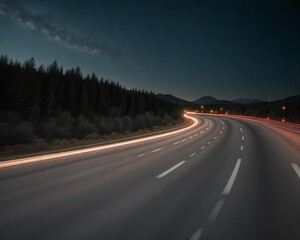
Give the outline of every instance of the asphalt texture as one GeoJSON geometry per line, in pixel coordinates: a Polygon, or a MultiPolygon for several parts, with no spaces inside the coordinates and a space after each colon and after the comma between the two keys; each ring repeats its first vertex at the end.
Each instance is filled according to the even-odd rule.
{"type": "Polygon", "coordinates": [[[198,125],[184,132],[156,139],[108,149],[0,169],[0,240],[13,239],[90,239],[117,240],[121,239],[140,240],[218,239],[227,240],[279,239],[300,240],[300,134],[292,131],[264,123],[241,119],[203,115],[190,115],[200,120],[198,125]]]}

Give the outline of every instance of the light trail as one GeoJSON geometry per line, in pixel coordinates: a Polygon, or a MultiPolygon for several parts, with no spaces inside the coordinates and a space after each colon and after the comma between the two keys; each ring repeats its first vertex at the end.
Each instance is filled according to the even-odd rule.
{"type": "Polygon", "coordinates": [[[196,118],[189,116],[186,114],[184,114],[184,117],[189,119],[193,121],[193,123],[187,127],[172,131],[171,132],[163,133],[147,137],[143,137],[138,139],[124,141],[122,142],[110,144],[94,147],[90,147],[82,149],[76,150],[70,150],[65,152],[55,153],[37,156],[32,157],[22,158],[0,162],[0,168],[5,168],[15,166],[32,163],[48,160],[58,158],[71,156],[76,155],[93,152],[101,150],[113,148],[127,145],[151,140],[168,136],[183,132],[195,127],[199,124],[199,122],[196,118]]]}

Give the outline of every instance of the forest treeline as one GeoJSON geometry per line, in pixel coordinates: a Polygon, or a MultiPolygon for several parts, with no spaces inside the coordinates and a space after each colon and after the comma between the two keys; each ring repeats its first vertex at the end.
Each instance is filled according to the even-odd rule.
{"type": "Polygon", "coordinates": [[[24,62],[14,61],[5,55],[0,55],[0,79],[1,83],[0,94],[0,145],[9,145],[27,143],[31,143],[38,139],[43,139],[49,142],[58,139],[84,138],[91,134],[106,135],[113,133],[123,133],[147,129],[152,129],[156,126],[163,126],[175,123],[181,116],[176,105],[157,99],[153,92],[134,89],[129,90],[117,83],[99,78],[94,74],[83,76],[79,67],[65,70],[55,61],[47,67],[37,66],[33,58],[24,62]]]}

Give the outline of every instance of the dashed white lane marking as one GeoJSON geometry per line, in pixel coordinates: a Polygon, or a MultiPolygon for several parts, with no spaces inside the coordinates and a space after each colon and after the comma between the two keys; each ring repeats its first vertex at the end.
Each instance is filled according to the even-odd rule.
{"type": "Polygon", "coordinates": [[[176,142],[173,144],[176,145],[180,143],[180,141],[176,142]]]}
{"type": "Polygon", "coordinates": [[[291,163],[291,165],[294,169],[300,179],[300,169],[298,165],[294,163],[291,163]]]}
{"type": "Polygon", "coordinates": [[[243,132],[243,130],[244,129],[240,128],[240,131],[243,132]]]}
{"type": "Polygon", "coordinates": [[[152,151],[152,152],[156,152],[161,150],[165,147],[161,147],[163,148],[159,148],[152,151]]]}
{"type": "Polygon", "coordinates": [[[217,139],[217,135],[216,137],[215,135],[214,140],[217,139]]]}
{"type": "Polygon", "coordinates": [[[208,141],[208,145],[211,144],[211,140],[209,143],[208,141]]]}
{"type": "Polygon", "coordinates": [[[221,128],[224,130],[224,127],[221,128]]]}
{"type": "Polygon", "coordinates": [[[244,141],[244,136],[242,136],[242,140],[244,141]]]}
{"type": "Polygon", "coordinates": [[[224,189],[222,194],[224,195],[228,195],[230,192],[233,185],[239,169],[241,162],[242,159],[240,158],[238,158],[237,162],[233,171],[227,184],[224,189]]]}
{"type": "Polygon", "coordinates": [[[177,168],[179,167],[187,161],[182,161],[180,162],[164,172],[158,175],[157,178],[162,178],[168,174],[173,171],[177,168]]]}
{"type": "Polygon", "coordinates": [[[189,139],[193,138],[193,136],[190,136],[189,139]]]}
{"type": "Polygon", "coordinates": [[[201,134],[205,131],[201,131],[200,134],[201,134]]]}
{"type": "Polygon", "coordinates": [[[244,146],[241,146],[240,149],[242,152],[244,148],[244,146]]]}
{"type": "Polygon", "coordinates": [[[141,157],[145,155],[146,154],[142,154],[138,155],[138,157],[141,157]]]}
{"type": "MultiPolygon", "coordinates": [[[[224,203],[224,198],[221,198],[217,203],[210,214],[206,222],[206,225],[208,225],[208,227],[214,222],[218,215],[224,203]]],[[[203,228],[198,228],[194,234],[192,236],[191,240],[199,240],[203,232],[203,228]]]]}
{"type": "Polygon", "coordinates": [[[204,149],[205,147],[206,146],[202,146],[201,149],[204,149]]]}
{"type": "Polygon", "coordinates": [[[219,200],[212,211],[208,219],[209,222],[212,223],[213,223],[222,207],[224,203],[224,199],[223,198],[219,200]]]}
{"type": "Polygon", "coordinates": [[[220,133],[221,135],[223,131],[220,131],[220,133]]]}
{"type": "Polygon", "coordinates": [[[197,134],[194,135],[195,137],[199,135],[197,134]]]}
{"type": "Polygon", "coordinates": [[[195,152],[191,154],[190,157],[192,157],[197,153],[195,152]]]}
{"type": "Polygon", "coordinates": [[[206,128],[207,131],[209,128],[206,128]]]}
{"type": "Polygon", "coordinates": [[[188,139],[184,139],[180,142],[183,142],[187,140],[188,139]]]}
{"type": "Polygon", "coordinates": [[[202,234],[203,231],[200,227],[192,236],[191,240],[199,240],[202,234]]]}

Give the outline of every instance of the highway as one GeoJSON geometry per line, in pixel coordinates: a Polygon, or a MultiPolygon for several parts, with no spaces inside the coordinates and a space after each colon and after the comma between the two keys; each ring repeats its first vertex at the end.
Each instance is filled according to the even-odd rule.
{"type": "Polygon", "coordinates": [[[190,114],[191,117],[198,119],[198,123],[183,131],[155,138],[78,154],[53,157],[49,159],[19,165],[0,167],[0,239],[50,239],[86,239],[117,240],[121,239],[140,240],[180,240],[216,239],[227,240],[279,239],[300,240],[300,129],[296,126],[288,126],[244,118],[198,114],[190,114]]]}

